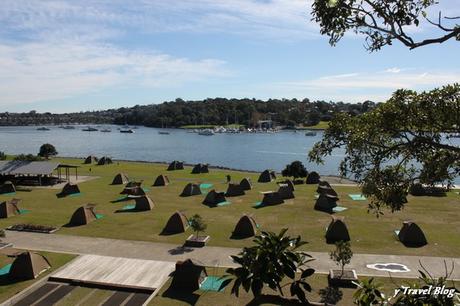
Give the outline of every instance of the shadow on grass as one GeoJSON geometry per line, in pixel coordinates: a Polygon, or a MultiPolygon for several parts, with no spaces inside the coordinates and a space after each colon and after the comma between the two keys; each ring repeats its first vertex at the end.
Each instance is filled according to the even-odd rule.
{"type": "Polygon", "coordinates": [[[180,301],[189,305],[195,305],[200,297],[201,296],[197,294],[192,291],[176,290],[170,287],[162,294],[162,298],[163,297],[175,300],[180,301]]]}
{"type": "Polygon", "coordinates": [[[7,276],[9,275],[7,274],[3,274],[5,275],[0,275],[0,286],[5,286],[15,284],[20,282],[20,280],[13,280],[7,276]]]}
{"type": "Polygon", "coordinates": [[[171,249],[167,252],[172,255],[181,255],[192,252],[195,250],[193,248],[187,247],[184,245],[171,249]]]}

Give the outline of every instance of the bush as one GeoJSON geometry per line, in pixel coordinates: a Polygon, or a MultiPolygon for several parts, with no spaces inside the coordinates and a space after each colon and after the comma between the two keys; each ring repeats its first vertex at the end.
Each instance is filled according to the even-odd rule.
{"type": "Polygon", "coordinates": [[[55,147],[51,144],[46,143],[41,146],[39,151],[38,156],[44,157],[48,159],[50,156],[54,156],[58,154],[55,147]]]}
{"type": "Polygon", "coordinates": [[[207,225],[203,220],[201,216],[197,214],[194,214],[189,220],[190,227],[192,228],[195,233],[195,236],[198,238],[199,233],[205,231],[207,227],[207,225]]]}
{"type": "Polygon", "coordinates": [[[290,164],[285,166],[287,167],[282,171],[282,176],[287,177],[302,178],[307,177],[308,173],[305,167],[301,161],[295,161],[290,164]]]}
{"type": "Polygon", "coordinates": [[[0,151],[0,160],[6,160],[6,154],[2,151],[0,151]]]}

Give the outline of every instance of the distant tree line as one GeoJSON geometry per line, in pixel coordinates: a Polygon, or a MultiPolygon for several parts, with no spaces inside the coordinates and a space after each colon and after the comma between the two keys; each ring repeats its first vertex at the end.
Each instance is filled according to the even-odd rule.
{"type": "Polygon", "coordinates": [[[312,101],[308,99],[299,100],[295,99],[270,99],[266,101],[255,99],[235,99],[217,98],[194,101],[185,101],[179,98],[174,101],[141,106],[127,107],[102,111],[98,111],[60,114],[40,113],[33,111],[26,113],[0,113],[0,125],[18,125],[71,124],[75,123],[88,124],[99,124],[106,123],[136,125],[142,125],[150,127],[178,127],[186,125],[215,125],[238,124],[250,127],[256,126],[259,120],[272,120],[278,125],[289,127],[315,125],[322,121],[331,121],[336,113],[344,112],[355,116],[374,108],[376,103],[369,101],[355,104],[340,102],[312,101]]]}

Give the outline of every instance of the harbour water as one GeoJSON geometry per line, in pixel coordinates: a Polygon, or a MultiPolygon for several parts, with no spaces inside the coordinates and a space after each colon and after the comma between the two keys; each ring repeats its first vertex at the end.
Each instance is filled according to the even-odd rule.
{"type": "MultiPolygon", "coordinates": [[[[309,171],[315,170],[324,175],[338,175],[339,162],[344,158],[344,150],[336,150],[332,156],[328,157],[323,165],[319,165],[308,162],[307,152],[322,138],[322,132],[318,131],[317,136],[305,136],[305,132],[283,131],[276,133],[242,133],[236,134],[218,133],[212,136],[204,136],[181,129],[160,129],[141,127],[135,129],[133,133],[120,133],[117,126],[109,126],[105,125],[97,127],[100,131],[86,132],[81,130],[87,126],[78,126],[74,129],[64,129],[53,126],[46,131],[37,130],[37,126],[13,127],[0,127],[0,150],[10,154],[30,153],[37,154],[40,146],[45,143],[50,143],[54,145],[61,156],[84,157],[91,154],[98,156],[107,155],[115,159],[168,162],[174,160],[180,160],[190,164],[202,162],[217,166],[256,171],[260,171],[269,168],[280,172],[285,165],[295,160],[301,160],[309,171]],[[101,132],[100,129],[110,129],[112,132],[101,132]],[[160,134],[159,131],[168,132],[170,134],[160,134]]],[[[460,138],[448,140],[460,146],[460,138]]]]}

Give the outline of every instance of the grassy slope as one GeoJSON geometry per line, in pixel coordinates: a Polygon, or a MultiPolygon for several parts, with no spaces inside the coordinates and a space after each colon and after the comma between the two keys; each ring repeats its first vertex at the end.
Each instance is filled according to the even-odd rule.
{"type": "MultiPolygon", "coordinates": [[[[71,260],[76,256],[68,254],[63,254],[44,252],[40,252],[40,254],[44,255],[49,261],[51,265],[51,268],[34,280],[23,281],[15,283],[10,283],[6,280],[0,280],[0,302],[1,302],[13,296],[31,285],[40,279],[48,275],[65,264],[71,260]]],[[[0,263],[2,267],[6,264],[12,262],[14,258],[10,258],[4,255],[0,255],[0,263]]]]}
{"type": "MultiPolygon", "coordinates": [[[[257,182],[257,174],[211,170],[210,174],[194,175],[190,174],[190,168],[180,171],[166,172],[165,165],[127,162],[105,166],[82,165],[80,160],[65,159],[67,163],[80,164],[79,173],[99,176],[100,178],[79,185],[83,195],[79,197],[58,199],[55,195],[58,191],[46,189],[35,189],[31,192],[18,192],[15,196],[24,199],[21,208],[32,210],[27,214],[0,220],[0,228],[19,223],[31,223],[60,226],[66,224],[75,209],[88,202],[97,203],[97,211],[105,215],[104,218],[88,225],[74,228],[63,228],[57,233],[64,234],[164,242],[181,244],[191,232],[170,236],[159,235],[169,216],[177,210],[183,210],[188,217],[196,213],[200,214],[208,224],[207,234],[211,235],[210,245],[218,246],[241,247],[251,243],[251,239],[239,240],[232,240],[228,238],[242,213],[251,213],[263,229],[277,231],[287,226],[291,235],[300,235],[310,243],[305,248],[312,251],[328,251],[332,248],[324,242],[324,230],[331,220],[330,215],[313,210],[316,185],[297,185],[296,199],[281,205],[259,209],[251,208],[254,203],[261,200],[260,191],[277,190],[276,183],[262,184],[255,183],[255,188],[242,197],[227,198],[234,204],[217,208],[210,208],[202,204],[203,196],[183,198],[178,196],[188,181],[214,183],[216,190],[225,191],[225,174],[230,173],[236,182],[245,176],[251,177],[253,182],[257,182]],[[122,186],[110,186],[113,176],[119,172],[125,172],[132,178],[137,180],[144,179],[144,185],[150,188],[149,194],[156,204],[154,211],[134,213],[113,213],[127,203],[109,203],[119,196],[122,186]],[[173,183],[167,187],[150,187],[154,178],[161,173],[168,174],[173,183]]],[[[367,205],[365,201],[351,201],[346,194],[359,192],[356,187],[335,187],[341,199],[341,205],[350,208],[339,215],[345,216],[352,240],[353,252],[358,253],[404,254],[460,257],[460,244],[458,240],[460,233],[460,199],[457,194],[449,193],[447,197],[439,198],[421,197],[417,198],[409,197],[409,202],[403,212],[387,213],[378,219],[367,213],[367,205]],[[425,232],[430,244],[420,249],[406,248],[396,240],[393,231],[401,227],[402,220],[411,219],[417,222],[425,232]]],[[[0,201],[11,199],[11,197],[0,196],[0,201]]]]}
{"type": "Polygon", "coordinates": [[[328,128],[329,124],[329,122],[325,121],[320,121],[317,125],[311,126],[305,126],[301,128],[298,129],[305,129],[309,130],[314,129],[324,129],[328,128]]]}

